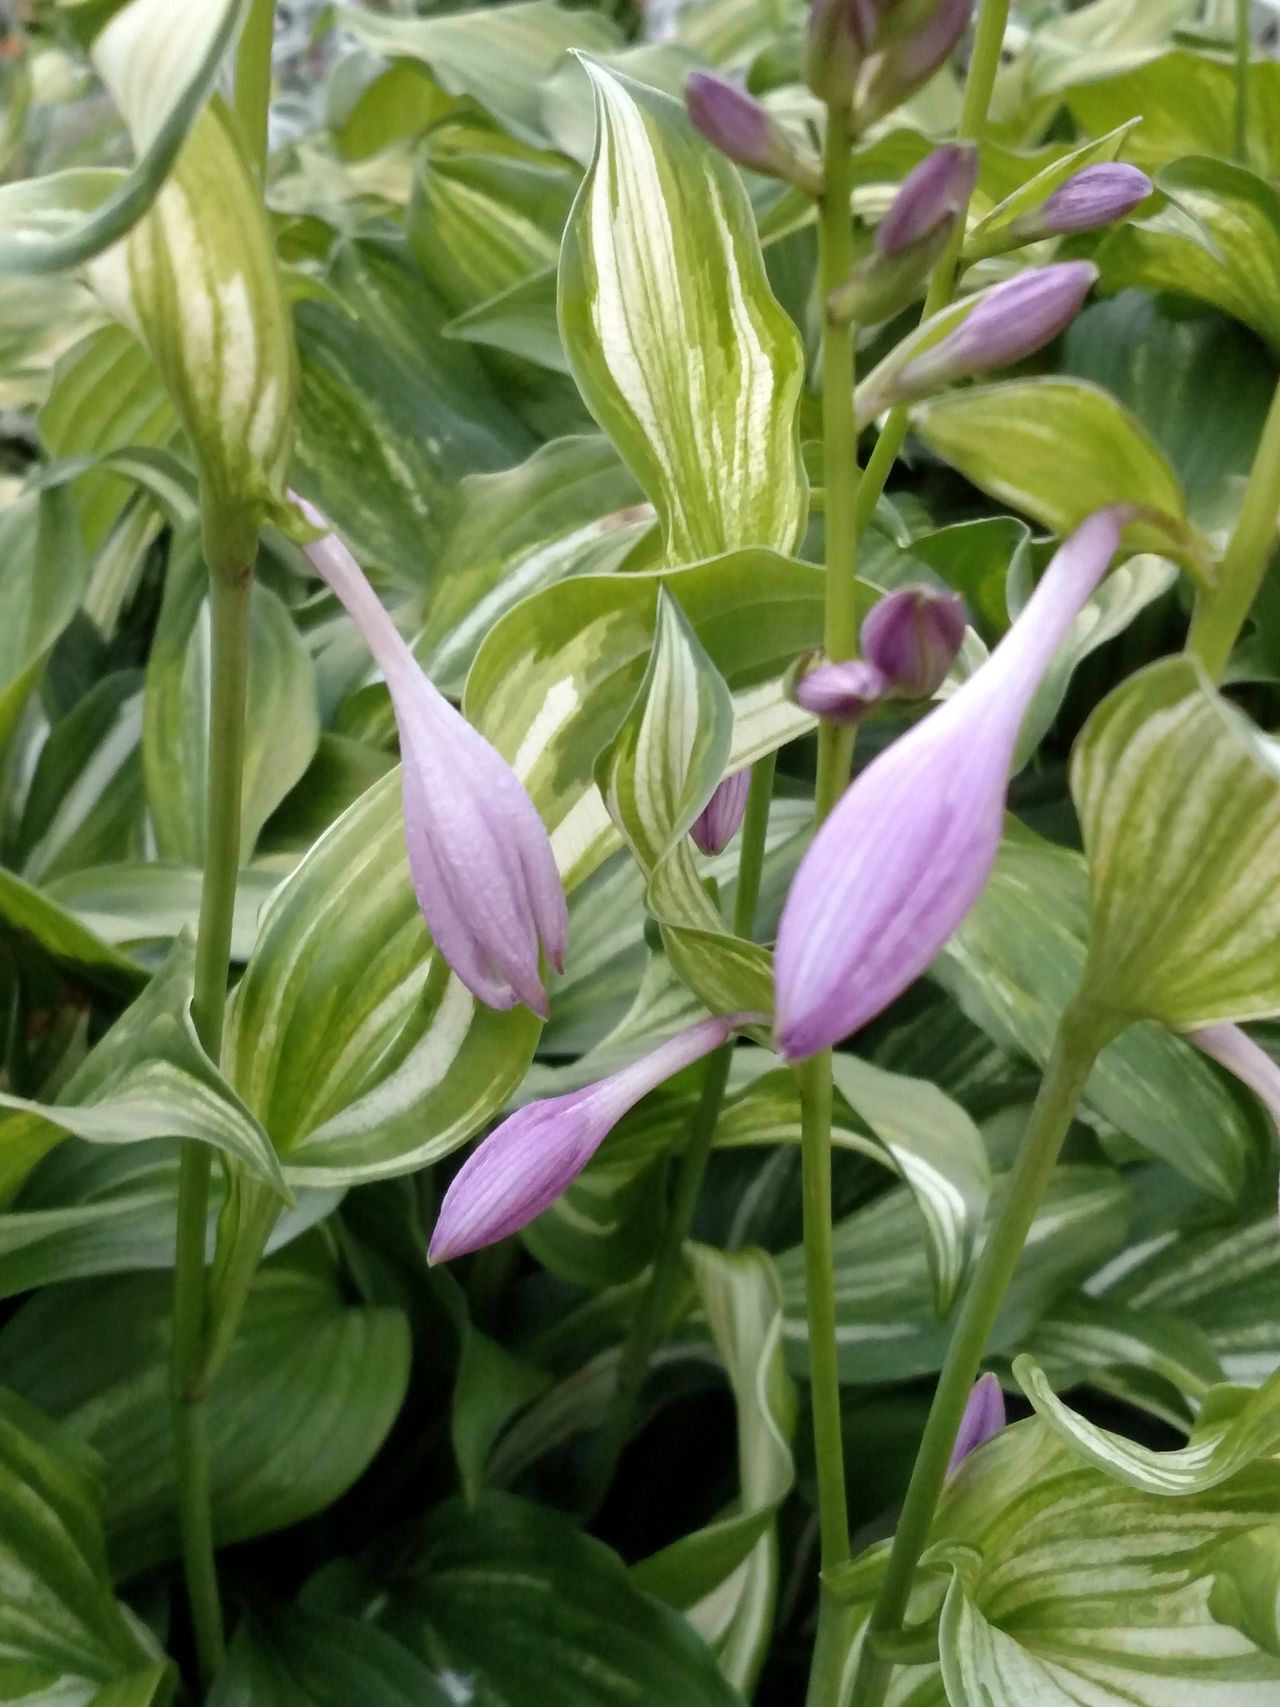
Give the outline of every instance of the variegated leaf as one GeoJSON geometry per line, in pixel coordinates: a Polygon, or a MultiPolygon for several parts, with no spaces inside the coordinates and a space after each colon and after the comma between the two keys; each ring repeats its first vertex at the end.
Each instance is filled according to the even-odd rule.
{"type": "Polygon", "coordinates": [[[1213,1561],[1213,1585],[1209,1608],[1216,1619],[1237,1629],[1267,1653],[1280,1658],[1280,1517],[1265,1526],[1235,1538],[1215,1553],[1213,1561]]]}
{"type": "Polygon", "coordinates": [[[1120,1023],[1150,1017],[1180,1031],[1280,1012],[1280,755],[1243,714],[1218,694],[1196,661],[1185,655],[1159,662],[1129,679],[1096,709],[1074,750],[1070,783],[1082,826],[1091,886],[1086,998],[1120,1023]]]}
{"type": "Polygon", "coordinates": [[[696,134],[678,102],[590,63],[598,127],[595,157],[570,219],[560,263],[560,321],[566,352],[583,396],[658,509],[670,563],[684,563],[745,546],[794,549],[806,519],[807,487],[799,452],[797,409],[803,377],[801,342],[767,283],[750,205],[736,170],[696,134]]]}

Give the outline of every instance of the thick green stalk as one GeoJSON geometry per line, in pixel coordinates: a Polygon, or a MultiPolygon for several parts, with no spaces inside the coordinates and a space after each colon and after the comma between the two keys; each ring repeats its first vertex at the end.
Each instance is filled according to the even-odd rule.
{"type": "Polygon", "coordinates": [[[881,1707],[893,1666],[877,1652],[876,1638],[896,1634],[902,1627],[920,1557],[925,1549],[960,1423],[998,1314],[1094,1063],[1107,1037],[1096,1024],[1069,1007],[1062,1017],[1046,1070],[993,1224],[964,1297],[930,1411],[854,1681],[852,1707],[881,1707]]]}
{"type": "Polygon", "coordinates": [[[272,56],[276,7],[275,0],[253,0],[237,49],[234,80],[234,106],[251,163],[259,182],[263,182],[268,151],[268,120],[272,79],[272,56]]]}
{"type": "Polygon", "coordinates": [[[1251,0],[1236,0],[1235,87],[1235,155],[1238,162],[1248,164],[1249,85],[1252,50],[1252,31],[1251,0]]]}
{"type": "MultiPolygon", "coordinates": [[[[825,1051],[796,1069],[802,1100],[801,1159],[811,1406],[813,1415],[823,1581],[819,1599],[819,1623],[808,1688],[808,1707],[836,1707],[850,1627],[847,1611],[825,1591],[827,1576],[849,1558],[848,1519],[835,1322],[831,1135],[832,1085],[830,1051],[825,1051]]],[[[849,659],[857,654],[858,459],[853,403],[856,328],[825,318],[822,372],[826,510],[826,593],[824,651],[833,660],[849,659]]],[[[854,170],[847,108],[828,110],[820,230],[820,286],[824,304],[849,275],[853,259],[851,209],[854,170]]],[[[854,737],[853,728],[824,723],[819,727],[814,823],[824,822],[848,784],[854,737]]]]}
{"type": "Polygon", "coordinates": [[[1280,385],[1270,407],[1234,531],[1220,565],[1216,584],[1198,600],[1187,644],[1188,651],[1197,656],[1212,679],[1220,679],[1246,621],[1277,546],[1277,531],[1280,518],[1280,385]]]}
{"type": "MultiPolygon", "coordinates": [[[[210,579],[212,676],[207,787],[205,864],[197,942],[192,1017],[202,1045],[215,1062],[220,1057],[239,857],[251,571],[232,575],[214,573],[210,579]]],[[[211,1156],[208,1146],[190,1141],[182,1147],[179,1180],[171,1368],[172,1409],[183,1560],[201,1673],[207,1679],[217,1669],[225,1649],[213,1547],[208,1454],[200,1374],[207,1330],[205,1243],[211,1156]]]]}
{"type": "MultiPolygon", "coordinates": [[[[666,1332],[676,1296],[683,1255],[714,1140],[734,1048],[731,1041],[714,1052],[705,1063],[700,1096],[681,1161],[674,1197],[650,1277],[620,1354],[616,1385],[596,1442],[595,1467],[590,1480],[588,1510],[595,1511],[608,1489],[632,1426],[635,1409],[651,1360],[666,1332]]],[[[733,918],[734,935],[750,938],[759,899],[777,755],[769,754],[754,766],[743,823],[733,918]]]]}
{"type": "MultiPolygon", "coordinates": [[[[984,128],[998,70],[1011,0],[982,0],[966,82],[957,136],[960,141],[978,142],[984,128]]],[[[866,528],[888,481],[909,430],[909,409],[901,404],[890,412],[863,475],[856,498],[857,527],[866,528]]],[[[926,321],[952,302],[965,236],[967,205],[960,213],[950,241],[932,274],[921,318],[926,321]]]]}

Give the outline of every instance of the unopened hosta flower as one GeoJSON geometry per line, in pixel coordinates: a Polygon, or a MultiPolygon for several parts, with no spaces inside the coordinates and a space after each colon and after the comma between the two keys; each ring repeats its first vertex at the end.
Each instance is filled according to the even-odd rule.
{"type": "Polygon", "coordinates": [[[956,592],[924,585],[898,588],[877,603],[863,622],[860,639],[863,656],[889,683],[893,692],[907,698],[929,698],[939,689],[949,673],[964,640],[966,625],[964,601],[956,592]]]}
{"type": "Polygon", "coordinates": [[[872,251],[854,270],[847,283],[832,294],[827,307],[833,318],[871,324],[890,318],[912,299],[943,252],[970,199],[976,179],[977,151],[971,144],[951,144],[935,150],[908,175],[874,235],[872,251]]]}
{"type": "Polygon", "coordinates": [[[1240,1027],[1232,1024],[1221,1024],[1186,1033],[1188,1040],[1228,1070],[1257,1096],[1267,1109],[1276,1128],[1280,1133],[1280,1065],[1240,1027]]]}
{"type": "Polygon", "coordinates": [[[647,1055],[595,1084],[523,1107],[501,1124],[470,1156],[447,1191],[429,1247],[431,1262],[448,1261],[509,1236],[529,1224],[574,1182],[616,1123],[650,1091],[726,1042],[735,1028],[758,1016],[741,1014],[705,1019],[674,1036],[647,1055]]]}
{"type": "Polygon", "coordinates": [[[1039,208],[1017,223],[1018,227],[1037,235],[1063,235],[1091,230],[1126,217],[1153,192],[1151,180],[1139,168],[1125,163],[1109,162],[1086,167],[1063,183],[1039,208]]]}
{"type": "Polygon", "coordinates": [[[928,967],[979,896],[991,871],[1000,842],[1008,774],[1023,715],[1058,646],[1115,555],[1127,510],[1115,506],[1095,513],[1062,545],[1014,626],[990,657],[958,691],[875,759],[855,781],[820,830],[799,868],[782,915],[776,951],[777,1025],[780,1048],[791,1059],[804,1058],[847,1037],[876,1016],[928,967]]]}
{"type": "Polygon", "coordinates": [[[889,114],[925,84],[940,69],[956,47],[969,22],[975,0],[878,0],[879,23],[873,48],[860,73],[854,99],[855,120],[861,130],[889,114]]]}
{"type": "Polygon", "coordinates": [[[750,789],[751,770],[747,767],[722,780],[706,806],[692,825],[690,833],[697,847],[704,853],[710,855],[718,854],[729,844],[742,822],[750,789]]]}
{"type": "Polygon", "coordinates": [[[819,662],[799,673],[792,688],[792,699],[805,711],[828,722],[856,724],[868,717],[883,700],[891,696],[892,686],[881,671],[863,658],[836,662],[819,662]]]}
{"type": "Polygon", "coordinates": [[[989,1372],[981,1376],[972,1389],[948,1464],[948,1475],[953,1474],[969,1455],[1003,1429],[1007,1420],[1004,1396],[998,1378],[989,1372]]]}
{"type": "MultiPolygon", "coordinates": [[[[540,947],[556,970],[563,970],[568,930],[567,903],[546,830],[526,791],[505,760],[430,683],[346,546],[331,532],[305,547],[309,560],[346,608],[385,677],[399,729],[406,842],[414,886],[435,945],[464,985],[490,1008],[507,1009],[521,1002],[545,1018],[548,1010],[540,960],[540,947]]],[[[300,508],[315,527],[328,528],[322,516],[304,501],[300,508]]]]}
{"type": "Polygon", "coordinates": [[[782,127],[759,101],[733,82],[712,72],[696,71],[689,75],[685,88],[687,110],[694,125],[711,144],[737,164],[766,175],[796,184],[814,194],[820,189],[820,178],[815,163],[805,159],[782,127]]]}

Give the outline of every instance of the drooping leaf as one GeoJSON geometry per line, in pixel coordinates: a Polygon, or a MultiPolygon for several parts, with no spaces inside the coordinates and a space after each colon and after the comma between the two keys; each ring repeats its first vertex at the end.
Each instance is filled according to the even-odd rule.
{"type": "Polygon", "coordinates": [[[750,545],[792,550],[804,526],[808,493],[799,454],[796,414],[804,361],[795,330],[768,288],[749,202],[735,169],[698,136],[675,100],[591,65],[598,125],[596,154],[570,219],[560,263],[560,320],[565,347],[582,395],[659,511],[669,562],[682,563],[750,545]]]}
{"type": "Polygon", "coordinates": [[[450,1696],[431,1670],[385,1633],[363,1621],[295,1608],[282,1610],[254,1605],[248,1618],[238,1627],[225,1663],[208,1698],[208,1707],[330,1707],[339,1700],[359,1701],[362,1707],[450,1707],[450,1696]]]}
{"type": "Polygon", "coordinates": [[[1162,661],[1129,679],[1096,709],[1073,752],[1072,783],[1090,872],[1088,998],[1121,1020],[1150,1017],[1182,1030],[1276,1013],[1280,999],[1280,758],[1247,718],[1217,693],[1196,662],[1187,655],[1162,661]]]}

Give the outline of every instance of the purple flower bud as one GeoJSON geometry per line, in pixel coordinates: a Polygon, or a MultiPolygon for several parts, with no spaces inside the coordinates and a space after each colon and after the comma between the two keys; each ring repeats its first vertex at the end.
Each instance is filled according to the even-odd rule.
{"type": "Polygon", "coordinates": [[[837,1043],[873,1019],[926,970],[975,902],[987,882],[1000,844],[1009,768],[1025,711],[1055,652],[1114,557],[1129,507],[1115,506],[1094,513],[1064,542],[1015,624],[986,662],[950,697],[883,752],[859,775],[821,828],[800,865],[783,910],[775,955],[778,1047],[790,1060],[802,1059],[837,1043]]]}
{"type": "Polygon", "coordinates": [[[811,0],[806,45],[804,80],[811,91],[821,100],[837,107],[846,106],[852,98],[859,68],[872,45],[879,23],[879,7],[876,0],[811,0]]]}
{"type": "Polygon", "coordinates": [[[889,403],[913,400],[959,379],[973,376],[1017,362],[1044,346],[1065,329],[1081,308],[1100,272],[1091,262],[1064,262],[1025,272],[985,293],[967,317],[931,348],[911,358],[889,376],[886,387],[889,403]]]}
{"type": "Polygon", "coordinates": [[[869,716],[879,702],[892,692],[892,686],[881,671],[864,659],[819,663],[797,677],[792,690],[792,698],[802,709],[828,722],[855,724],[869,716]]]}
{"type": "Polygon", "coordinates": [[[927,237],[944,221],[949,222],[963,213],[967,207],[976,182],[978,163],[977,149],[971,144],[953,144],[936,149],[907,176],[875,234],[875,246],[882,256],[892,256],[927,237]]]}
{"type": "Polygon", "coordinates": [[[772,177],[795,183],[815,194],[820,188],[820,178],[815,165],[803,159],[796,146],[760,102],[734,83],[711,72],[693,71],[687,78],[684,95],[691,122],[715,148],[739,165],[772,177]]]}
{"type": "Polygon", "coordinates": [[[928,586],[901,587],[880,600],[865,619],[860,635],[864,656],[887,680],[892,691],[906,698],[921,699],[932,697],[944,682],[965,638],[966,616],[963,599],[956,593],[928,586]]]}
{"type": "Polygon", "coordinates": [[[569,1187],[619,1120],[651,1090],[727,1041],[735,1027],[762,1016],[738,1014],[703,1020],[663,1043],[648,1055],[600,1081],[579,1090],[528,1105],[515,1112],[478,1146],[458,1173],[445,1196],[427,1254],[432,1263],[454,1259],[506,1237],[527,1225],[569,1187]]]}
{"type": "Polygon", "coordinates": [[[969,1455],[1000,1431],[1006,1424],[1005,1400],[998,1379],[993,1373],[988,1372],[981,1377],[972,1389],[950,1458],[947,1474],[952,1475],[969,1455]]]}
{"type": "Polygon", "coordinates": [[[1239,1026],[1231,1024],[1221,1024],[1186,1033],[1187,1039],[1229,1071],[1258,1097],[1267,1109],[1276,1128],[1280,1133],[1280,1065],[1239,1026]]]}
{"type": "MultiPolygon", "coordinates": [[[[464,985],[490,1008],[509,1009],[521,1001],[544,1018],[549,1010],[540,968],[539,943],[554,967],[563,970],[568,930],[567,905],[548,834],[530,798],[509,765],[428,680],[349,551],[331,531],[304,548],[313,567],[344,605],[385,676],[399,730],[405,831],[410,869],[419,902],[437,948],[464,985]]],[[[320,529],[329,525],[312,506],[298,499],[306,519],[320,529]]]]}
{"type": "Polygon", "coordinates": [[[937,0],[930,10],[918,5],[902,9],[901,19],[893,7],[885,8],[885,21],[878,34],[877,51],[867,64],[856,97],[856,117],[859,129],[865,129],[905,101],[938,71],[959,42],[972,14],[973,0],[937,0]]]}
{"type": "Polygon", "coordinates": [[[746,767],[719,782],[711,798],[691,827],[690,834],[699,850],[708,855],[719,854],[732,840],[742,822],[746,807],[751,781],[751,767],[746,767]]]}
{"type": "Polygon", "coordinates": [[[1034,228],[1037,235],[1059,235],[1087,231],[1125,217],[1151,194],[1153,185],[1147,175],[1137,167],[1122,163],[1099,163],[1083,169],[1067,180],[1036,210],[1017,223],[1019,227],[1034,228]]]}

